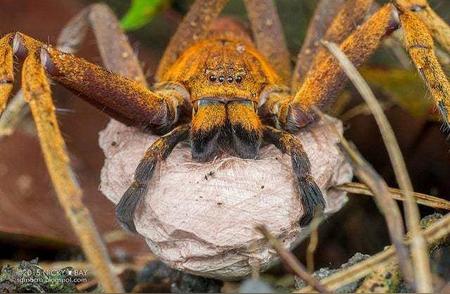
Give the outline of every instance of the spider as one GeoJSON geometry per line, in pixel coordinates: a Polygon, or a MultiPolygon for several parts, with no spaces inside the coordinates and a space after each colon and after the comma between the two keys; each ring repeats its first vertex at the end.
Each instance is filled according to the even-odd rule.
{"type": "MultiPolygon", "coordinates": [[[[80,190],[73,176],[55,115],[48,78],[59,83],[120,122],[162,135],[159,139],[149,147],[135,171],[134,180],[116,207],[116,218],[124,228],[135,232],[133,218],[135,209],[146,191],[156,165],[167,158],[174,147],[181,141],[190,141],[193,160],[207,161],[224,152],[243,158],[256,159],[261,144],[270,143],[291,156],[293,173],[296,177],[299,195],[306,214],[298,221],[301,226],[307,225],[316,213],[324,209],[325,201],[321,192],[311,176],[310,163],[299,140],[291,134],[317,120],[315,109],[326,109],[345,86],[347,78],[335,59],[319,43],[320,39],[335,42],[356,66],[362,65],[376,49],[383,37],[403,26],[406,48],[424,79],[444,119],[448,124],[450,107],[448,82],[434,55],[434,45],[423,17],[434,13],[424,0],[399,0],[383,6],[366,18],[374,3],[370,0],[321,1],[293,71],[275,5],[271,0],[245,0],[253,33],[253,39],[237,24],[217,17],[228,0],[196,0],[171,40],[161,60],[155,76],[155,83],[149,87],[137,60],[116,18],[107,6],[100,4],[90,5],[72,19],[62,31],[56,48],[36,40],[20,32],[7,34],[0,41],[0,111],[3,111],[13,86],[14,56],[24,59],[22,73],[22,90],[32,112],[48,169],[58,196],[72,223],[90,221],[89,214],[81,203],[80,190]],[[92,27],[106,69],[73,55],[83,40],[88,27],[92,27]]],[[[96,237],[78,230],[82,245],[93,241],[96,237]]],[[[431,28],[432,35],[440,41],[443,37],[431,28]]]]}

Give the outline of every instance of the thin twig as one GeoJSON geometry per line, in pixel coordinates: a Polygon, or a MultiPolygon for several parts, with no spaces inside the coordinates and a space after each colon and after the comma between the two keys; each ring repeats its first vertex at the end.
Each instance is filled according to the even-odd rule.
{"type": "MultiPolygon", "coordinates": [[[[450,210],[450,202],[444,199],[421,193],[414,192],[413,195],[417,203],[423,205],[437,209],[450,210]]],[[[346,183],[341,185],[335,186],[332,188],[338,190],[361,195],[374,196],[373,192],[366,185],[362,183],[346,183]]],[[[388,189],[393,199],[405,201],[404,194],[401,190],[394,188],[390,188],[388,189]]]]}
{"type": "Polygon", "coordinates": [[[97,279],[93,279],[79,284],[77,285],[76,286],[77,291],[81,292],[85,292],[89,289],[95,287],[93,286],[98,286],[98,281],[97,279]]]}
{"type": "Polygon", "coordinates": [[[23,90],[19,90],[11,100],[3,113],[0,117],[0,139],[2,137],[11,135],[14,131],[19,123],[21,123],[25,116],[29,115],[29,109],[26,105],[23,94],[23,90]]]}
{"type": "MultiPolygon", "coordinates": [[[[329,290],[334,291],[348,284],[356,281],[366,276],[372,272],[374,268],[386,266],[388,264],[395,261],[395,248],[392,245],[383,251],[367,259],[349,267],[330,276],[321,280],[321,283],[329,289],[329,290]]],[[[427,244],[432,244],[449,235],[450,231],[450,214],[447,214],[422,232],[424,237],[425,237],[427,244]]],[[[309,293],[314,290],[310,285],[295,292],[296,293],[309,293]]],[[[406,244],[411,244],[411,240],[407,239],[406,244]]]]}
{"type": "MultiPolygon", "coordinates": [[[[370,109],[366,103],[361,103],[346,111],[346,112],[339,116],[340,119],[345,122],[359,115],[368,115],[372,114],[370,109]]],[[[382,108],[385,110],[390,108],[394,106],[395,104],[391,101],[380,102],[382,108]]]]}
{"type": "Polygon", "coordinates": [[[370,88],[354,66],[343,52],[336,44],[324,41],[323,44],[338,61],[341,66],[360,93],[371,109],[379,128],[391,161],[400,188],[404,191],[406,222],[413,241],[411,247],[412,257],[415,279],[416,290],[420,292],[433,292],[429,257],[426,248],[426,244],[421,232],[419,222],[420,217],[418,207],[412,194],[413,190],[411,181],[409,177],[403,157],[393,131],[382,109],[370,88]]]}
{"type": "MultiPolygon", "coordinates": [[[[367,184],[375,196],[376,203],[384,216],[387,224],[390,237],[391,240],[396,249],[400,267],[405,279],[409,284],[413,285],[413,273],[408,250],[403,242],[404,236],[404,223],[399,208],[389,192],[387,184],[385,182],[372,167],[346,139],[340,134],[336,128],[332,127],[331,128],[340,138],[340,143],[351,159],[357,176],[361,181],[367,184]]],[[[328,119],[320,110],[315,109],[316,113],[324,120],[328,119]]]]}
{"type": "Polygon", "coordinates": [[[314,254],[317,248],[319,236],[318,232],[318,228],[320,224],[323,219],[322,217],[322,213],[318,212],[316,213],[315,213],[314,217],[310,225],[311,232],[310,235],[310,239],[307,247],[306,254],[306,258],[307,270],[310,274],[314,272],[314,254]]]}
{"type": "Polygon", "coordinates": [[[264,225],[254,228],[261,233],[267,239],[270,244],[277,252],[281,259],[297,276],[303,280],[314,289],[322,293],[330,293],[317,279],[307,272],[304,266],[298,261],[294,255],[290,252],[272,235],[264,225]]]}

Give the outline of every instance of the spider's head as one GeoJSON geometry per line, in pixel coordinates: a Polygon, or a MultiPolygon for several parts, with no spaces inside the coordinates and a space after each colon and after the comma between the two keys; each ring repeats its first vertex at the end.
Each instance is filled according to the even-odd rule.
{"type": "Polygon", "coordinates": [[[269,85],[278,84],[281,80],[264,57],[254,48],[252,44],[243,40],[224,39],[217,37],[196,44],[186,50],[168,71],[162,79],[181,82],[189,90],[193,111],[191,137],[193,157],[201,161],[209,160],[220,151],[225,149],[243,158],[255,158],[259,149],[262,136],[262,124],[257,112],[258,103],[263,89],[269,85]]]}

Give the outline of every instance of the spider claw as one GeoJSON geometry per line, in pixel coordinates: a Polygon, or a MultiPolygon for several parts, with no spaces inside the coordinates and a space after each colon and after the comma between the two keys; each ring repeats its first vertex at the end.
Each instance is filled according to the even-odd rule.
{"type": "Polygon", "coordinates": [[[299,222],[301,227],[307,226],[312,220],[316,214],[321,214],[324,210],[326,203],[322,193],[317,185],[313,180],[305,178],[299,181],[299,191],[301,195],[301,199],[303,207],[304,214],[301,218],[299,222]]]}
{"type": "Polygon", "coordinates": [[[146,190],[145,187],[137,185],[134,182],[127,190],[122,197],[116,207],[115,211],[116,217],[121,226],[125,229],[136,234],[137,232],[134,222],[134,214],[137,206],[144,195],[146,190]]]}

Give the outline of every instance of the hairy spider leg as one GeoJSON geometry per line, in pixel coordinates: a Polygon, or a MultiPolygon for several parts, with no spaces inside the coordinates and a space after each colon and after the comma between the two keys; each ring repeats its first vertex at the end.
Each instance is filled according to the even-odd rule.
{"type": "Polygon", "coordinates": [[[395,0],[394,3],[398,7],[400,11],[410,11],[415,15],[419,17],[429,30],[435,40],[450,54],[450,25],[444,20],[432,9],[427,0],[395,0]]]}
{"type": "Polygon", "coordinates": [[[147,86],[146,80],[138,59],[131,46],[126,35],[121,28],[118,20],[116,16],[106,4],[96,3],[85,8],[70,20],[65,26],[60,33],[57,40],[57,49],[66,53],[76,53],[84,40],[89,26],[92,30],[105,68],[113,72],[137,81],[147,86]]]}
{"type": "Polygon", "coordinates": [[[317,51],[320,47],[320,41],[324,36],[332,21],[346,0],[319,0],[312,17],[308,25],[305,37],[303,41],[296,60],[297,60],[292,77],[291,85],[296,88],[300,85],[310,68],[317,51]]]}
{"type": "Polygon", "coordinates": [[[173,129],[172,131],[156,140],[146,151],[144,156],[135,170],[134,179],[132,183],[120,200],[116,207],[116,216],[120,224],[126,229],[132,232],[136,232],[136,228],[134,222],[134,217],[135,211],[138,205],[148,191],[148,185],[150,180],[153,175],[157,163],[167,158],[173,149],[178,143],[187,139],[189,135],[190,125],[188,124],[184,124],[173,129]]]}
{"type": "MultiPolygon", "coordinates": [[[[70,20],[63,28],[59,34],[56,48],[61,51],[67,53],[76,53],[85,39],[87,33],[88,27],[91,27],[94,33],[104,66],[109,70],[140,82],[146,86],[146,81],[138,60],[131,47],[126,36],[120,27],[119,21],[108,6],[104,4],[92,4],[81,11],[70,20]]],[[[0,121],[0,136],[12,133],[20,121],[27,113],[26,103],[23,99],[23,91],[20,89],[11,100],[11,106],[6,109],[0,121]]],[[[0,52],[4,48],[12,51],[11,47],[4,47],[0,44],[0,52]]],[[[10,95],[4,95],[0,94],[0,97],[7,97],[10,95]]],[[[1,106],[7,103],[0,103],[1,106]]],[[[0,84],[0,92],[2,87],[0,84]]]]}
{"type": "MultiPolygon", "coordinates": [[[[96,229],[90,213],[83,204],[81,198],[82,193],[70,165],[64,142],[59,129],[51,96],[51,90],[39,57],[39,43],[27,37],[20,35],[9,34],[0,41],[1,50],[7,53],[0,55],[1,70],[6,73],[9,83],[13,83],[13,54],[17,53],[26,56],[22,71],[22,86],[25,98],[30,107],[36,126],[37,132],[48,170],[57,194],[60,203],[65,211],[74,230],[79,238],[83,251],[94,266],[98,278],[105,290],[114,292],[123,290],[117,277],[113,274],[110,260],[105,247],[96,229]]],[[[5,101],[10,92],[2,91],[0,101],[5,101]]]]}
{"type": "Polygon", "coordinates": [[[264,140],[273,144],[283,152],[289,154],[291,157],[293,171],[297,181],[298,189],[300,198],[303,208],[303,215],[299,222],[301,226],[306,226],[311,222],[316,212],[317,213],[322,213],[326,203],[321,191],[315,182],[311,174],[311,165],[307,155],[305,152],[301,143],[295,136],[285,131],[279,130],[269,126],[264,126],[264,140]]]}
{"type": "Polygon", "coordinates": [[[13,49],[10,45],[11,41],[11,36],[8,36],[0,39],[0,118],[5,108],[8,98],[13,88],[14,76],[14,70],[13,49]]]}
{"type": "Polygon", "coordinates": [[[165,132],[177,122],[179,109],[183,107],[188,99],[188,94],[184,87],[173,82],[160,84],[153,92],[140,83],[117,74],[112,73],[99,66],[70,54],[61,52],[21,33],[8,34],[5,38],[14,38],[14,46],[17,55],[22,56],[26,51],[23,44],[30,44],[36,52],[40,50],[40,59],[49,77],[61,84],[114,118],[127,124],[142,128],[165,132]]]}
{"type": "MultiPolygon", "coordinates": [[[[281,95],[275,92],[274,95],[268,94],[267,102],[262,106],[261,111],[264,115],[273,118],[276,124],[289,131],[294,132],[316,119],[313,109],[315,107],[324,108],[330,104],[336,96],[344,87],[348,79],[346,75],[337,62],[331,54],[327,54],[322,62],[316,64],[308,73],[303,84],[293,98],[287,95],[281,95]]],[[[341,43],[340,47],[344,52],[356,66],[360,66],[376,49],[384,36],[390,33],[398,27],[396,12],[391,4],[387,4],[380,9],[374,14],[362,25],[341,43]]]]}
{"type": "Polygon", "coordinates": [[[283,80],[284,84],[288,85],[291,75],[291,66],[290,55],[288,50],[281,23],[274,0],[246,0],[244,1],[257,49],[263,54],[283,80]]]}
{"type": "MultiPolygon", "coordinates": [[[[321,39],[339,44],[345,40],[362,22],[367,14],[373,3],[373,0],[349,0],[344,3],[326,31],[324,36],[321,39]]],[[[311,62],[310,68],[315,68],[326,58],[328,53],[327,49],[322,46],[318,46],[311,62]]],[[[298,76],[298,71],[296,78],[292,80],[291,91],[294,95],[301,85],[301,79],[305,79],[305,76],[298,76]]],[[[297,64],[302,63],[304,60],[297,60],[297,64]]]]}
{"type": "Polygon", "coordinates": [[[400,19],[404,34],[405,47],[414,63],[418,71],[425,82],[443,119],[448,127],[450,127],[450,84],[434,52],[434,45],[433,40],[428,30],[419,17],[409,10],[400,13],[400,19]]]}

